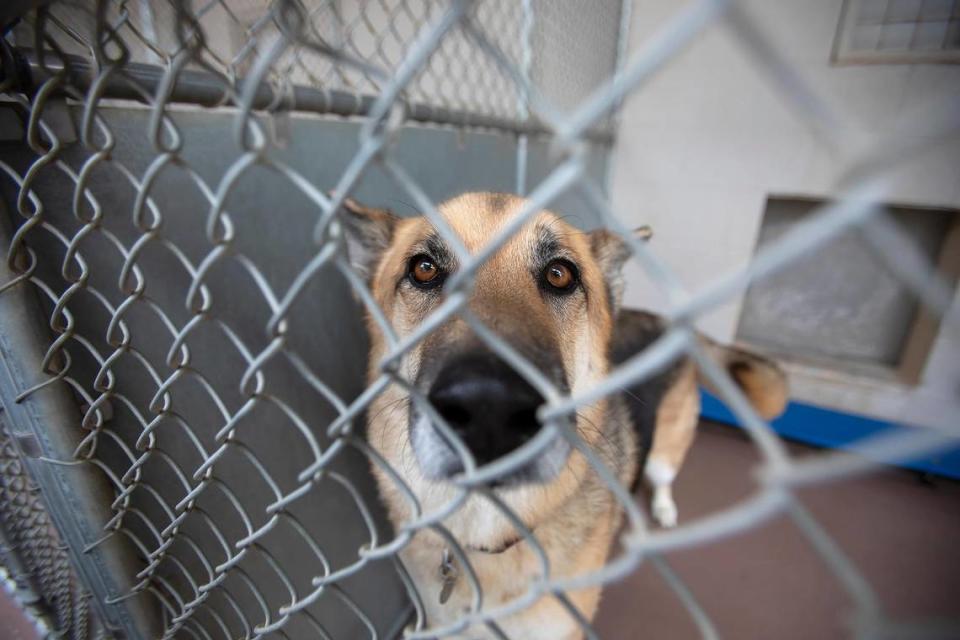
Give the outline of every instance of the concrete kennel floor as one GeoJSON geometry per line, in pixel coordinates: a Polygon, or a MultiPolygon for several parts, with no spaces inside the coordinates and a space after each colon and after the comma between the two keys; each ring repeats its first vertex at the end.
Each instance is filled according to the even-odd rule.
{"type": "MultiPolygon", "coordinates": [[[[885,611],[900,620],[926,616],[960,618],[960,483],[938,478],[925,481],[917,474],[900,469],[886,468],[870,475],[803,490],[799,495],[804,504],[872,584],[885,611]]],[[[756,528],[704,547],[674,552],[666,556],[671,567],[680,575],[716,625],[720,637],[728,639],[824,639],[849,637],[844,625],[850,606],[845,593],[793,523],[782,516],[756,528]]],[[[742,431],[727,426],[704,423],[674,489],[682,523],[716,511],[747,496],[753,488],[750,472],[759,456],[742,431]]],[[[626,580],[606,590],[594,626],[604,640],[647,639],[685,640],[700,637],[688,614],[651,565],[644,565],[626,580]]],[[[791,445],[791,452],[798,456],[818,453],[807,447],[791,445]]]]}
{"type": "Polygon", "coordinates": [[[38,635],[31,623],[27,620],[22,611],[4,588],[0,586],[0,636],[6,640],[38,640],[38,635]]]}
{"type": "MultiPolygon", "coordinates": [[[[873,584],[886,611],[900,619],[921,616],[960,617],[960,483],[940,479],[924,482],[916,474],[898,469],[885,469],[871,475],[802,491],[802,501],[873,584]]],[[[699,599],[724,639],[824,639],[849,637],[844,628],[844,615],[850,608],[844,593],[795,527],[781,516],[762,526],[708,546],[669,554],[669,563],[699,599]]],[[[753,489],[749,472],[758,459],[755,450],[740,431],[726,426],[704,423],[675,488],[682,523],[718,510],[747,495],[753,489]]],[[[605,591],[595,627],[604,640],[682,640],[700,637],[688,615],[651,566],[645,564],[633,575],[605,591]]],[[[36,637],[0,589],[0,636],[24,640],[36,637]]],[[[791,445],[794,455],[816,453],[807,447],[791,445]]]]}

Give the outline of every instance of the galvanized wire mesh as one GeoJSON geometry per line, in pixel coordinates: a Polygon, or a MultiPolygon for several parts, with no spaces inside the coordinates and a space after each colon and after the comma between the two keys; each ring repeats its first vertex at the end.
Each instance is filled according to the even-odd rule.
{"type": "Polygon", "coordinates": [[[88,632],[86,593],[78,582],[63,544],[45,508],[38,488],[19,458],[16,446],[4,428],[0,433],[0,543],[2,550],[2,563],[12,587],[12,594],[27,605],[27,611],[45,630],[45,634],[57,630],[75,637],[85,637],[88,632]]]}
{"type": "MultiPolygon", "coordinates": [[[[564,606],[589,638],[596,635],[565,595],[569,590],[616,580],[650,559],[708,638],[717,635],[703,609],[659,555],[666,550],[711,542],[783,512],[795,522],[852,598],[854,634],[873,638],[892,628],[923,633],[923,621],[898,626],[887,617],[868,583],[791,493],[794,488],[865,471],[871,462],[828,453],[796,461],[695,338],[692,325],[703,313],[846,229],[858,228],[893,272],[954,332],[959,325],[950,288],[889,222],[882,208],[886,173],[912,151],[899,141],[931,140],[958,129],[956,113],[889,135],[837,177],[845,195],[738,270],[689,292],[647,248],[632,239],[586,166],[589,140],[608,140],[610,113],[706,28],[723,22],[756,57],[774,85],[825,138],[841,136],[830,111],[735,2],[705,0],[691,4],[615,72],[623,17],[617,2],[590,16],[604,46],[582,25],[551,19],[552,3],[450,2],[143,2],[55,2],[24,16],[9,48],[3,90],[22,110],[30,157],[0,164],[18,215],[5,258],[14,275],[0,291],[31,285],[44,301],[53,338],[40,366],[48,377],[40,386],[19,388],[21,402],[46,385],[68,385],[82,404],[84,437],[73,458],[46,464],[97,466],[116,491],[112,516],[91,548],[114,536],[129,539],[139,556],[130,593],[96,594],[110,607],[144,596],[159,610],[161,637],[390,636],[390,621],[356,599],[358,575],[391,558],[424,527],[444,534],[457,560],[469,568],[468,556],[441,522],[469,496],[482,493],[509,517],[533,550],[541,544],[484,486],[537,456],[557,433],[582,452],[621,505],[627,522],[617,554],[599,572],[560,580],[545,566],[527,591],[503,606],[483,606],[477,582],[475,603],[452,627],[430,627],[402,567],[395,567],[413,606],[404,637],[451,636],[473,626],[502,638],[501,620],[548,595],[564,606]],[[550,133],[557,161],[547,178],[531,186],[523,211],[485,250],[461,257],[462,267],[446,286],[445,301],[416,332],[399,339],[345,259],[338,213],[365,173],[380,169],[455,248],[458,244],[429,198],[394,152],[397,134],[411,120],[500,128],[521,135],[550,133]],[[474,272],[530,218],[568,192],[576,194],[605,224],[626,238],[637,261],[671,298],[670,327],[663,337],[590,389],[570,395],[555,387],[505,341],[466,311],[474,272]],[[373,505],[355,488],[361,480],[337,465],[357,453],[384,467],[362,438],[358,416],[392,383],[413,389],[392,364],[443,322],[460,315],[484,342],[545,395],[542,434],[501,460],[479,469],[468,457],[457,498],[438,512],[424,513],[392,534],[383,534],[373,505]],[[581,407],[647,378],[684,353],[694,358],[763,453],[755,495],[725,511],[673,530],[655,530],[611,471],[561,419],[581,407]],[[390,338],[390,351],[375,382],[359,393],[318,375],[299,335],[302,300],[338,272],[390,338]],[[315,210],[312,257],[294,273],[279,273],[257,256],[257,240],[229,210],[231,199],[254,168],[268,171],[315,210]],[[298,109],[364,117],[358,148],[334,185],[318,185],[279,155],[284,113],[298,109]],[[233,107],[237,153],[212,183],[186,150],[178,102],[233,107]],[[152,161],[136,170],[117,160],[128,140],[109,108],[112,99],[134,99],[148,106],[143,121],[152,161]],[[155,202],[166,173],[185,175],[206,211],[163,210],[155,202]],[[578,44],[564,50],[574,58],[593,47],[592,63],[552,78],[546,53],[559,32],[578,44]],[[253,336],[224,321],[217,310],[238,302],[258,310],[262,332],[253,336]],[[264,425],[293,439],[297,449],[279,457],[267,454],[264,425]],[[327,407],[329,422],[308,423],[298,394],[327,407]],[[138,340],[134,325],[164,337],[162,350],[151,352],[138,340]],[[331,562],[331,547],[344,556],[343,521],[354,521],[345,563],[331,562]],[[352,508],[324,515],[325,499],[333,494],[352,508]],[[82,113],[74,141],[67,107],[72,103],[82,113]],[[70,202],[53,199],[55,183],[69,185],[70,202]],[[187,237],[171,230],[172,219],[188,218],[187,237]],[[296,378],[300,386],[292,391],[270,382],[296,378]],[[127,383],[137,377],[151,392],[140,395],[127,383]]],[[[872,459],[894,461],[938,449],[960,439],[960,431],[921,431],[877,438],[863,446],[872,459]]]]}

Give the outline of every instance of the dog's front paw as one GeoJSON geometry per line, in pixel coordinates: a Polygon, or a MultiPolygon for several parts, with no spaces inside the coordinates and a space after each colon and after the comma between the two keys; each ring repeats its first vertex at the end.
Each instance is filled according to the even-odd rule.
{"type": "Polygon", "coordinates": [[[659,525],[664,528],[671,528],[677,526],[678,512],[676,504],[670,495],[659,494],[654,496],[651,506],[652,513],[654,518],[659,525]]]}

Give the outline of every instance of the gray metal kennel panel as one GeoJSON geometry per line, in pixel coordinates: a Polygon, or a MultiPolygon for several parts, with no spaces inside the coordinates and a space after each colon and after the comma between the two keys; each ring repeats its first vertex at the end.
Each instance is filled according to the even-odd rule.
{"type": "MultiPolygon", "coordinates": [[[[387,638],[413,613],[390,559],[358,563],[358,550],[390,539],[363,454],[348,447],[335,456],[323,478],[276,521],[263,515],[276,500],[301,486],[296,475],[335,443],[324,434],[340,412],[310,381],[314,377],[347,404],[365,388],[366,344],[362,311],[342,276],[332,265],[314,278],[285,318],[283,352],[262,369],[262,387],[241,392],[241,377],[256,356],[271,349],[271,336],[264,331],[272,315],[263,291],[283,292],[317,253],[312,237],[317,206],[275,172],[253,168],[239,180],[225,204],[233,227],[232,257],[219,262],[204,279],[203,303],[210,307],[176,353],[170,352],[179,328],[188,327],[193,316],[186,305],[192,279],[183,261],[200,266],[212,253],[203,229],[210,204],[196,178],[213,189],[235,160],[234,113],[184,110],[173,114],[185,144],[179,155],[197,176],[172,166],[151,186],[142,214],[162,226],[163,242],[148,242],[131,220],[139,192],[129,178],[147,174],[156,154],[142,142],[151,112],[140,107],[115,107],[99,111],[116,142],[109,165],[93,172],[86,183],[88,214],[104,216],[91,233],[76,235],[83,226],[73,214],[74,181],[64,173],[50,172],[36,183],[47,223],[63,237],[32,230],[29,241],[38,261],[35,275],[52,289],[32,323],[42,327],[69,285],[60,269],[66,261],[69,277],[82,259],[87,274],[81,294],[67,296],[75,333],[90,342],[69,347],[71,375],[84,389],[73,428],[105,387],[111,398],[86,417],[103,433],[85,443],[127,496],[119,507],[123,531],[146,556],[177,536],[151,578],[164,584],[171,606],[183,606],[228,557],[222,543],[242,540],[263,527],[270,527],[234,573],[226,569],[222,593],[214,591],[197,614],[201,625],[225,625],[232,635],[246,632],[238,608],[253,626],[263,622],[262,603],[275,612],[292,598],[313,592],[312,578],[345,570],[349,575],[307,610],[332,638],[352,638],[376,632],[387,638]],[[233,432],[207,486],[193,473],[220,450],[227,425],[233,432]],[[189,353],[189,373],[170,381],[170,359],[189,353]],[[141,242],[127,288],[118,287],[125,261],[141,242]],[[144,431],[157,438],[145,460],[141,457],[144,431]],[[163,531],[182,512],[190,511],[180,531],[163,531]],[[187,493],[200,489],[195,505],[177,507],[187,493]],[[168,408],[157,395],[160,387],[169,392],[168,408]],[[97,379],[108,359],[109,379],[97,379]]],[[[470,190],[516,190],[517,140],[504,134],[411,127],[399,132],[394,155],[434,202],[470,190]]],[[[285,147],[275,157],[316,185],[334,185],[357,150],[360,124],[319,117],[292,115],[285,147]]],[[[406,195],[375,167],[355,192],[360,201],[390,208],[402,215],[416,211],[406,195]]],[[[550,169],[549,145],[536,139],[528,147],[527,169],[532,180],[539,181],[550,169]]],[[[0,151],[0,160],[22,175],[36,158],[27,146],[7,144],[0,151]]],[[[59,160],[76,171],[91,155],[77,144],[66,147],[59,160]]],[[[586,226],[595,226],[577,202],[568,199],[555,207],[586,226]]],[[[593,178],[603,180],[606,150],[598,146],[590,155],[593,178]]],[[[308,617],[283,626],[290,638],[311,636],[308,617]]],[[[5,179],[1,190],[9,211],[16,211],[17,185],[5,179]]],[[[68,108],[66,128],[79,125],[82,112],[68,108]]]]}

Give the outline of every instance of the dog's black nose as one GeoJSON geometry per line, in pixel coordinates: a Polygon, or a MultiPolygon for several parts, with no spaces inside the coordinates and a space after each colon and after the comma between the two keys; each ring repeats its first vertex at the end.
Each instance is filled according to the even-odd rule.
{"type": "Polygon", "coordinates": [[[478,354],[459,357],[449,363],[440,371],[431,388],[428,397],[435,409],[461,439],[480,465],[490,462],[516,449],[532,438],[541,428],[536,416],[537,410],[545,401],[542,395],[508,365],[492,354],[478,354]]]}

